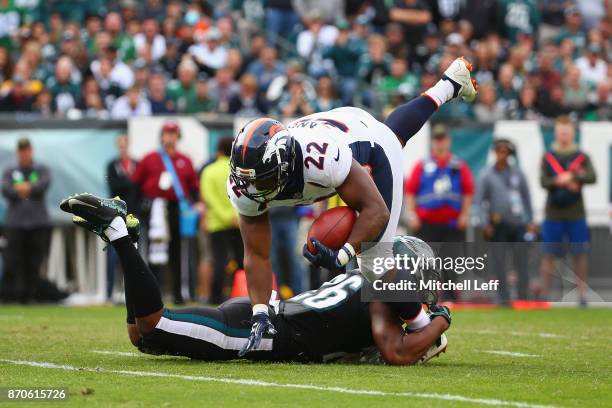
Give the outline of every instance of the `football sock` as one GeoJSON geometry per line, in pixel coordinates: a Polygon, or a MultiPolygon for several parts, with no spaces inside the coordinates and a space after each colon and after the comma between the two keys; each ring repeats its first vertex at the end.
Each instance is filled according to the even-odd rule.
{"type": "Polygon", "coordinates": [[[112,242],[128,235],[127,227],[124,220],[121,217],[117,216],[112,221],[110,225],[104,231],[104,233],[108,239],[112,242]]]}
{"type": "Polygon", "coordinates": [[[157,282],[154,276],[134,246],[130,237],[126,236],[113,240],[112,243],[119,257],[124,275],[126,290],[126,304],[129,300],[133,307],[133,313],[136,318],[147,316],[156,312],[163,308],[163,304],[159,287],[157,282]]]}
{"type": "Polygon", "coordinates": [[[448,78],[439,80],[435,85],[423,93],[424,96],[428,97],[435,102],[438,108],[444,103],[452,99],[455,93],[455,88],[452,83],[448,78]]]}
{"type": "Polygon", "coordinates": [[[253,314],[253,315],[261,313],[268,315],[268,306],[264,304],[256,304],[252,306],[253,314]]]}
{"type": "MultiPolygon", "coordinates": [[[[419,96],[406,103],[399,106],[388,116],[384,123],[405,143],[418,132],[436,110],[437,106],[433,99],[427,96],[419,96]]],[[[451,97],[452,95],[452,85],[450,85],[451,89],[451,97]]]]}

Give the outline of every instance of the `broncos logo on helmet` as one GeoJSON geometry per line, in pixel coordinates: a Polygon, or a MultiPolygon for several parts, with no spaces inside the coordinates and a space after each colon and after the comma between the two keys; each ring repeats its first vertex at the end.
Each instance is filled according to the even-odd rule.
{"type": "Polygon", "coordinates": [[[285,187],[294,168],[295,150],[295,141],[283,124],[271,118],[259,118],[250,122],[240,131],[233,144],[230,164],[231,170],[230,176],[231,180],[242,194],[256,202],[265,203],[274,199],[285,187]]]}

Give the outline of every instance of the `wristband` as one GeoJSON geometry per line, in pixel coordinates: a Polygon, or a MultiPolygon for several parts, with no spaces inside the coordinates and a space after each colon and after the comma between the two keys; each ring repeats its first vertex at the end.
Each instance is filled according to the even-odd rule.
{"type": "Polygon", "coordinates": [[[356,251],[350,243],[345,243],[343,247],[338,251],[338,253],[336,261],[339,266],[343,266],[347,264],[350,260],[352,258],[356,255],[356,251]]]}

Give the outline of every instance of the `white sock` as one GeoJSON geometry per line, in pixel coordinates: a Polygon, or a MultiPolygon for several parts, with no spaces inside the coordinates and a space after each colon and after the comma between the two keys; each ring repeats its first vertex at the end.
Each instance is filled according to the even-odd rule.
{"type": "Polygon", "coordinates": [[[110,225],[104,231],[104,233],[111,242],[119,239],[128,235],[127,227],[124,220],[121,217],[117,216],[112,221],[110,225]]]}
{"type": "Polygon", "coordinates": [[[268,306],[264,304],[256,304],[252,306],[253,314],[253,315],[261,313],[268,315],[268,306]]]}
{"type": "Polygon", "coordinates": [[[424,94],[430,97],[436,104],[438,108],[444,103],[452,99],[454,93],[454,89],[453,85],[450,81],[441,79],[431,88],[424,92],[424,94]]]}
{"type": "Polygon", "coordinates": [[[431,320],[423,308],[422,307],[420,311],[416,317],[409,321],[404,321],[407,325],[407,331],[415,331],[420,329],[430,324],[431,320]]]}

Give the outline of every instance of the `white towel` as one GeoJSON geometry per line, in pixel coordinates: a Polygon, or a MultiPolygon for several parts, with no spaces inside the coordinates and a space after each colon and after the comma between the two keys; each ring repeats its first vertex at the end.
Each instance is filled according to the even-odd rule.
{"type": "Polygon", "coordinates": [[[149,263],[156,265],[163,265],[168,263],[169,256],[168,253],[168,243],[170,238],[169,233],[169,228],[167,220],[167,203],[165,199],[159,198],[155,198],[152,203],[150,215],[148,235],[149,239],[149,263]]]}

